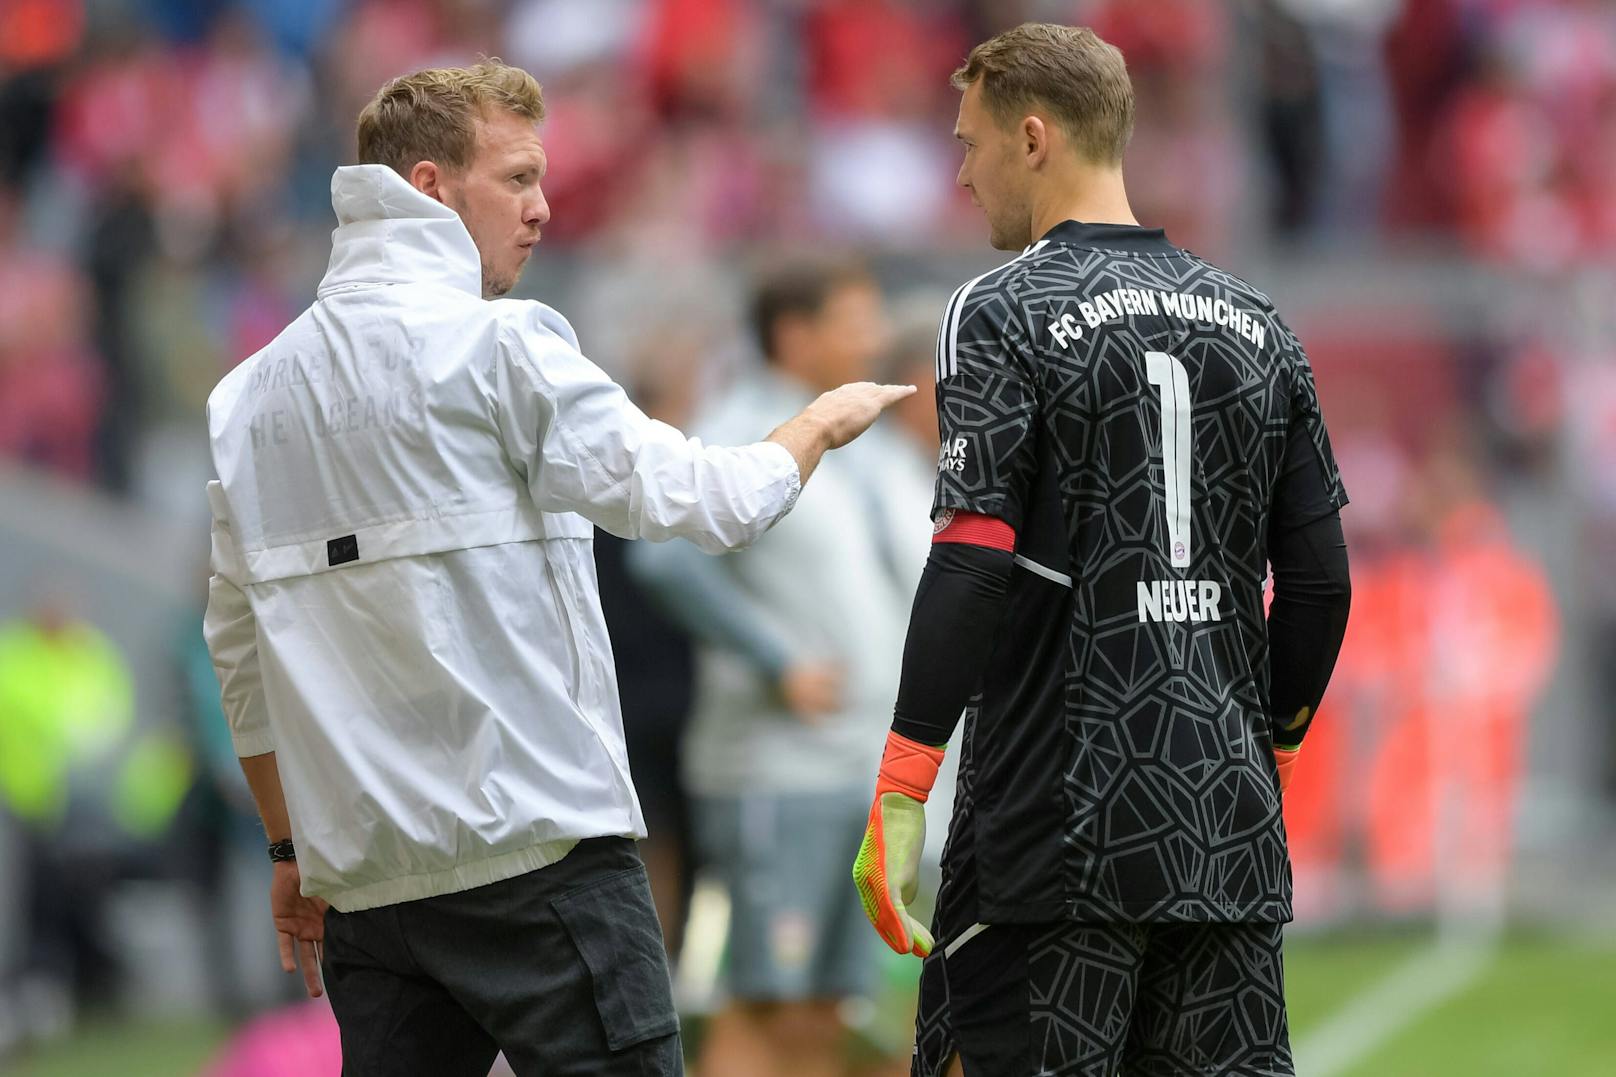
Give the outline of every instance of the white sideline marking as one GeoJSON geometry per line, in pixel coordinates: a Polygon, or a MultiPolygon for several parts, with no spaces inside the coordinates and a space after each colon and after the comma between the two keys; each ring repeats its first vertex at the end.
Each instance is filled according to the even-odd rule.
{"type": "Polygon", "coordinates": [[[1497,947],[1489,942],[1457,941],[1435,943],[1423,948],[1371,986],[1354,996],[1340,1009],[1295,1046],[1296,1072],[1307,1077],[1335,1077],[1355,1065],[1408,1025],[1471,985],[1493,963],[1497,947]]]}

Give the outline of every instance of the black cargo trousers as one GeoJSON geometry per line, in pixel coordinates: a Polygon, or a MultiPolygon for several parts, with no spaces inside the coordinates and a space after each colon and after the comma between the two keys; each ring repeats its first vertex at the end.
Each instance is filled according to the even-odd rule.
{"type": "Polygon", "coordinates": [[[611,837],[583,840],[559,863],[472,890],[350,913],[328,912],[325,921],[324,980],[341,1032],[344,1077],[486,1077],[500,1049],[519,1077],[663,1077],[683,1074],[680,1036],[662,938],[642,861],[631,839],[611,837]]]}

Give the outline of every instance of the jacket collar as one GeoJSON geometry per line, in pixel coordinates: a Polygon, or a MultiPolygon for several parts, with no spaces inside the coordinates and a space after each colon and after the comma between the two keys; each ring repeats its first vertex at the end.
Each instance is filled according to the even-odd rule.
{"type": "Polygon", "coordinates": [[[473,241],[456,211],[418,191],[389,166],[370,164],[338,167],[331,180],[332,203],[338,220],[329,267],[317,293],[321,297],[339,290],[366,285],[420,283],[436,283],[481,296],[481,261],[473,241]]]}

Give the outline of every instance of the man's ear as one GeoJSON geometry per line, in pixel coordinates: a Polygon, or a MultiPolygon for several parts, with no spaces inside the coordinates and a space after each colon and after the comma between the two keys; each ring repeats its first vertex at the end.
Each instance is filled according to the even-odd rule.
{"type": "Polygon", "coordinates": [[[410,171],[407,178],[411,185],[424,194],[440,202],[444,202],[443,194],[440,188],[441,172],[433,161],[423,160],[417,162],[410,171]]]}
{"type": "Polygon", "coordinates": [[[1024,154],[1029,165],[1034,168],[1039,167],[1047,157],[1050,149],[1049,140],[1049,131],[1042,118],[1036,115],[1028,115],[1023,119],[1019,133],[1024,154]]]}

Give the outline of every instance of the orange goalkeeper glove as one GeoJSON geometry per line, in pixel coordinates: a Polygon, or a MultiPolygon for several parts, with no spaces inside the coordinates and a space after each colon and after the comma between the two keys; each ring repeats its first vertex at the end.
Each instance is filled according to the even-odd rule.
{"type": "Polygon", "coordinates": [[[925,839],[924,803],[935,781],[945,749],[917,743],[895,732],[889,732],[865,834],[853,868],[853,876],[867,917],[887,944],[897,952],[928,956],[934,943],[929,931],[909,914],[907,906],[916,898],[919,862],[925,839]]]}
{"type": "Polygon", "coordinates": [[[1299,747],[1293,748],[1285,748],[1275,747],[1274,753],[1280,789],[1282,794],[1286,792],[1292,779],[1293,771],[1299,752],[1299,747]]]}

